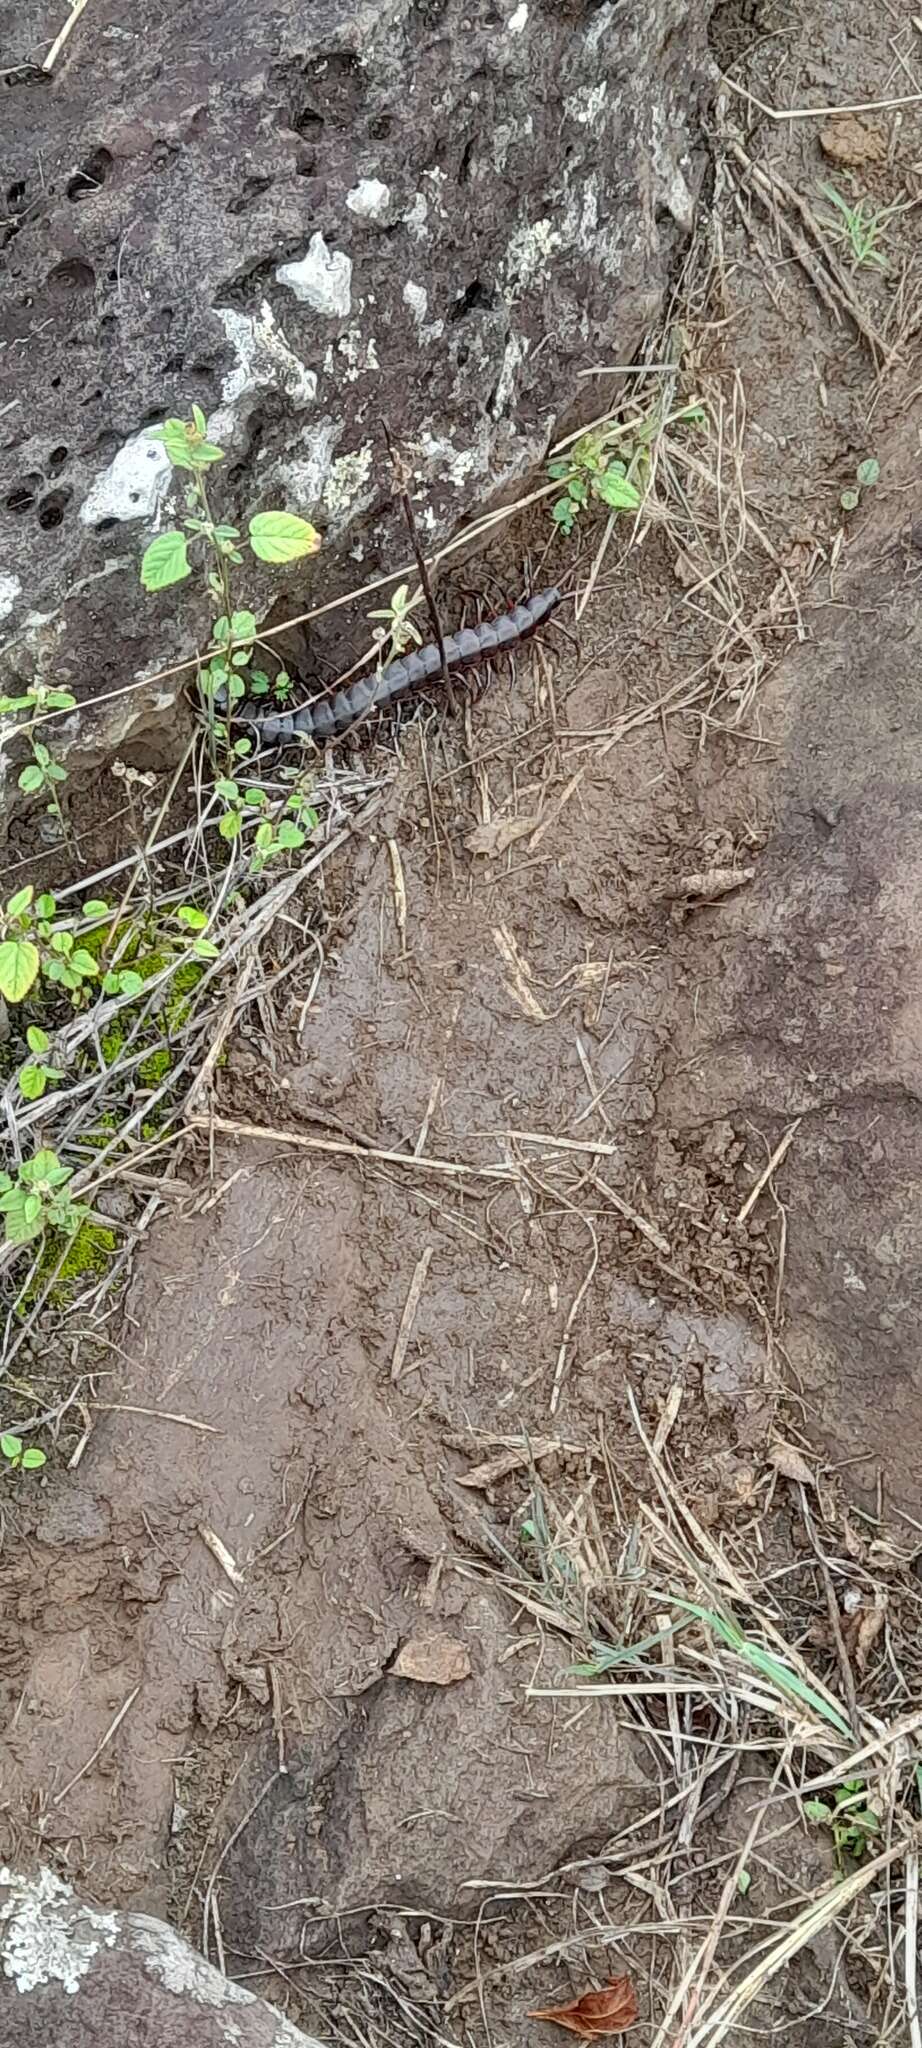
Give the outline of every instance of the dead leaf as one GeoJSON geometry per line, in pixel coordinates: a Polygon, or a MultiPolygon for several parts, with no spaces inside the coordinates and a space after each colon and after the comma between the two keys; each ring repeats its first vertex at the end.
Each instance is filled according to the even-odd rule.
{"type": "Polygon", "coordinates": [[[884,160],[887,152],[886,139],[880,128],[853,115],[834,117],[820,132],[819,141],[823,153],[833,163],[850,167],[859,167],[884,160]]]}
{"type": "Polygon", "coordinates": [[[864,1608],[860,1615],[855,1642],[854,1659],[858,1669],[861,1673],[866,1670],[870,1652],[883,1627],[886,1613],[887,1603],[886,1595],[881,1591],[875,1595],[874,1605],[864,1608]]]}
{"type": "Polygon", "coordinates": [[[565,2006],[532,2011],[526,2016],[554,2023],[586,2040],[606,2037],[624,2032],[636,2022],[639,2016],[637,1999],[630,1977],[624,1975],[611,1979],[602,1991],[588,1992],[565,2006]]]}
{"type": "Polygon", "coordinates": [[[471,1666],[467,1648],[463,1642],[443,1632],[409,1637],[402,1645],[391,1669],[392,1675],[420,1683],[446,1686],[464,1679],[471,1674],[471,1666]]]}
{"type": "Polygon", "coordinates": [[[780,1476],[793,1482],[815,1487],[816,1483],[814,1473],[801,1454],[795,1447],[779,1439],[772,1445],[768,1454],[769,1461],[780,1476]]]}
{"type": "Polygon", "coordinates": [[[521,1446],[506,1449],[459,1476],[457,1483],[463,1487],[485,1490],[506,1476],[563,1448],[560,1438],[539,1437],[521,1446]]]}
{"type": "Polygon", "coordinates": [[[465,842],[467,850],[475,855],[494,857],[502,853],[520,838],[528,836],[535,828],[539,821],[537,815],[527,815],[504,820],[500,819],[479,825],[468,836],[465,842]]]}

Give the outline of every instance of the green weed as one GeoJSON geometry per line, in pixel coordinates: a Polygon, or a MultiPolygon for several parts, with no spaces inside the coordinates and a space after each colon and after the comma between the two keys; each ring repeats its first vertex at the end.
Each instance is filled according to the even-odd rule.
{"type": "Polygon", "coordinates": [[[88,1213],[84,1205],[74,1202],[66,1189],[74,1170],[61,1164],[55,1152],[48,1148],[42,1148],[18,1168],[15,1179],[8,1173],[0,1172],[0,1212],[3,1216],[5,1240],[8,1245],[21,1246],[40,1236],[50,1226],[69,1234],[77,1229],[88,1213]]]}
{"type": "Polygon", "coordinates": [[[880,465],[876,458],[871,457],[864,460],[858,465],[855,473],[856,485],[843,490],[840,496],[840,506],[847,511],[853,511],[858,507],[863,491],[876,485],[880,476],[880,465]]]}
{"type": "Polygon", "coordinates": [[[852,270],[864,267],[888,268],[888,259],[881,248],[891,220],[899,208],[874,208],[866,197],[850,204],[832,183],[822,182],[820,190],[836,211],[824,224],[832,240],[844,243],[849,253],[852,270]]]}
{"type": "Polygon", "coordinates": [[[831,1830],[836,1861],[840,1869],[844,1869],[844,1858],[858,1863],[874,1845],[873,1838],[880,1830],[879,1818],[867,1804],[867,1785],[861,1777],[844,1781],[833,1788],[831,1805],[828,1799],[815,1798],[804,1800],[804,1812],[808,1819],[831,1830]]]}
{"type": "Polygon", "coordinates": [[[24,1448],[21,1439],[12,1433],[2,1432],[0,1436],[0,1453],[7,1461],[7,1471],[26,1470],[38,1470],[46,1464],[46,1455],[40,1449],[31,1447],[24,1448]]]}

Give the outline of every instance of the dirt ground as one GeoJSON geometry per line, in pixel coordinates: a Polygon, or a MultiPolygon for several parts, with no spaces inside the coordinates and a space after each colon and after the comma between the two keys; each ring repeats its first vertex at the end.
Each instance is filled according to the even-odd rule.
{"type": "MultiPolygon", "coordinates": [[[[839,121],[773,122],[728,88],[715,111],[713,207],[676,296],[696,383],[722,425],[719,452],[683,470],[686,509],[609,548],[588,606],[453,723],[439,710],[407,721],[383,806],[303,907],[303,970],[285,980],[272,1036],[240,1038],[215,1086],[214,1120],[139,1256],[81,1463],[5,1507],[1,1851],[49,1856],[92,1896],[185,1923],[234,1974],[329,2039],[517,2043],[546,2036],[529,2014],[624,1969],[639,1992],[638,2044],[665,2041],[664,1952],[706,1930],[760,1794],[758,1762],[719,1782],[692,1837],[658,1822],[652,1863],[631,1860],[661,1794],[667,1708],[645,1728],[613,1697],[572,1698],[574,1645],[599,1638],[600,1576],[572,1567],[582,1626],[529,1563],[550,1503],[608,1554],[610,1584],[629,1586],[632,1552],[619,1536],[652,1498],[657,1430],[697,1526],[752,1583],[772,1583],[791,1633],[831,1684],[841,1669],[803,1501],[831,1527],[839,1615],[881,1598],[889,1616],[857,1670],[876,1712],[895,1717],[919,1704],[900,1644],[915,1625],[922,1377],[915,1336],[922,1291],[922,521],[917,236],[922,119],[914,106],[839,121]],[[802,213],[767,205],[749,162],[822,212],[819,182],[895,207],[886,268],[837,261],[865,328],[818,286],[802,213]],[[870,456],[881,478],[847,514],[839,496],[870,456]]],[[[922,38],[892,10],[812,3],[800,21],[729,0],[714,15],[714,56],[750,94],[773,107],[888,99],[922,90],[922,38]]],[[[877,1939],[839,1951],[830,1925],[760,1997],[746,2024],[831,2046],[894,2039],[877,1939]]],[[[751,1859],[757,1878],[733,1912],[729,1956],[832,1873],[825,1838],[792,1821],[751,1859]]],[[[583,591],[601,528],[570,553],[533,522],[462,576],[491,603],[521,575],[583,591]]]]}

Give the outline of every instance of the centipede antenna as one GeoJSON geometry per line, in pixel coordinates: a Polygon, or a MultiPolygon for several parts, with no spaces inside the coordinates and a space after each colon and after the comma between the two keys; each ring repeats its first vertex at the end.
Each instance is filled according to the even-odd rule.
{"type": "Polygon", "coordinates": [[[457,706],[445,652],[445,647],[441,624],[430,583],[427,564],[420,544],[414,511],[408,489],[405,465],[393,442],[387,423],[382,420],[382,427],[391,463],[397,494],[400,498],[406,519],[421,586],[425,597],[440,660],[442,679],[450,712],[456,716],[457,706]]]}

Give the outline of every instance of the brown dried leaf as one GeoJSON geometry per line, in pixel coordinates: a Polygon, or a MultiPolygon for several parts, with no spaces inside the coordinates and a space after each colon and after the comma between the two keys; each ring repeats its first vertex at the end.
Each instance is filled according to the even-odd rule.
{"type": "Polygon", "coordinates": [[[823,154],[833,163],[854,168],[883,161],[887,153],[886,137],[879,127],[852,115],[834,117],[820,132],[819,139],[823,154]]]}
{"type": "Polygon", "coordinates": [[[859,1618],[854,1651],[854,1660],[860,1673],[866,1670],[870,1652],[884,1625],[887,1603],[886,1594],[881,1591],[875,1595],[874,1604],[864,1608],[861,1612],[859,1618]]]}
{"type": "Polygon", "coordinates": [[[637,1999],[631,1979],[626,1975],[611,1979],[602,1991],[588,1992],[565,2006],[532,2011],[527,2016],[554,2023],[586,2040],[606,2037],[624,2032],[636,2022],[639,2016],[637,1999]]]}
{"type": "Polygon", "coordinates": [[[816,1482],[814,1473],[800,1452],[793,1446],[779,1439],[771,1447],[768,1454],[769,1462],[773,1465],[780,1476],[793,1482],[815,1487],[816,1482]]]}
{"type": "Polygon", "coordinates": [[[467,1649],[463,1642],[444,1633],[432,1633],[408,1638],[403,1644],[391,1669],[393,1675],[420,1683],[444,1686],[455,1683],[469,1676],[472,1670],[467,1649]]]}
{"type": "Polygon", "coordinates": [[[506,819],[500,819],[479,825],[468,836],[465,842],[467,850],[473,854],[488,857],[494,857],[502,853],[520,838],[528,836],[535,828],[539,821],[537,816],[529,815],[506,819]]]}

